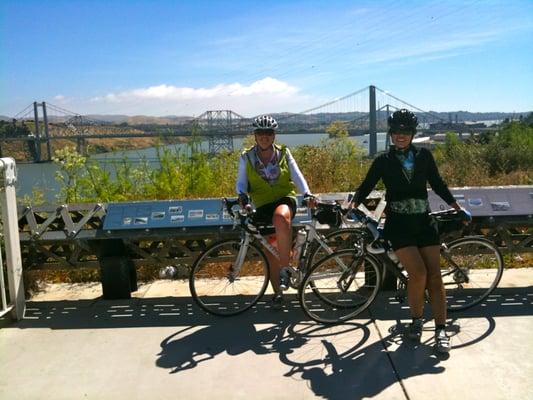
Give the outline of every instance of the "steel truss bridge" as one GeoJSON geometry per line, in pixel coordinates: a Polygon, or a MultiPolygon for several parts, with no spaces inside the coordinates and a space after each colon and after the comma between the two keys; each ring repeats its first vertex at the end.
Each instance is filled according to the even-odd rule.
{"type": "MultiPolygon", "coordinates": [[[[85,154],[90,139],[190,137],[195,136],[208,139],[209,151],[212,155],[224,150],[233,151],[233,137],[249,134],[252,118],[244,117],[231,110],[218,110],[206,111],[198,117],[181,124],[165,126],[145,125],[133,125],[127,128],[88,118],[46,102],[34,102],[16,115],[12,120],[10,129],[4,130],[7,134],[0,138],[0,157],[2,152],[2,146],[11,142],[23,142],[34,162],[51,161],[55,142],[59,140],[76,141],[78,152],[85,154]]],[[[386,130],[388,116],[394,111],[400,108],[407,108],[416,112],[420,122],[421,130],[428,132],[428,123],[445,122],[442,118],[433,113],[425,111],[375,86],[369,86],[316,107],[292,114],[276,114],[284,133],[307,134],[324,133],[331,123],[339,121],[350,135],[359,135],[370,134],[369,153],[373,156],[377,150],[377,132],[386,130]]]]}

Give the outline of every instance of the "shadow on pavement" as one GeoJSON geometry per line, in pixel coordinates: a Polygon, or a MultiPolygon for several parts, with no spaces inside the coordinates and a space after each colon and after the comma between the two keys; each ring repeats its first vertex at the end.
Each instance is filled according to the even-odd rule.
{"type": "MultiPolygon", "coordinates": [[[[407,305],[396,302],[392,293],[383,293],[367,312],[363,313],[355,320],[341,325],[325,326],[309,321],[298,305],[297,297],[289,297],[285,309],[277,311],[270,309],[268,297],[261,301],[253,308],[238,316],[224,318],[208,315],[195,305],[190,297],[174,298],[136,299],[117,301],[91,300],[77,301],[29,302],[25,320],[10,325],[7,329],[26,329],[46,327],[52,329],[84,329],[175,326],[176,332],[160,341],[160,350],[155,359],[155,365],[174,374],[197,367],[223,354],[237,356],[251,351],[258,357],[275,355],[286,368],[283,374],[286,378],[306,381],[316,396],[331,399],[345,398],[348,394],[353,398],[373,397],[399,381],[417,375],[442,373],[445,367],[439,363],[444,359],[434,354],[432,334],[423,335],[431,338],[418,343],[403,340],[404,326],[399,319],[407,320],[407,305]],[[403,365],[400,372],[395,365],[403,365]]],[[[450,315],[448,331],[454,336],[453,345],[456,349],[477,343],[489,336],[496,327],[495,317],[508,316],[528,316],[533,314],[533,292],[531,287],[499,289],[484,303],[464,312],[450,315]]]]}
{"type": "MultiPolygon", "coordinates": [[[[163,326],[174,326],[207,325],[214,324],[227,319],[231,321],[236,317],[220,317],[209,315],[195,305],[190,297],[163,297],[159,298],[134,298],[126,300],[104,300],[100,298],[89,300],[28,302],[24,320],[7,325],[11,328],[26,328],[76,329],[117,328],[163,326]]],[[[485,302],[465,311],[449,314],[450,319],[509,316],[533,315],[533,287],[497,289],[485,302]]],[[[295,296],[289,297],[286,308],[279,314],[270,309],[269,298],[266,296],[250,310],[244,314],[255,323],[278,323],[281,314],[284,320],[303,321],[307,318],[301,309],[295,296]]],[[[370,308],[372,317],[379,320],[395,320],[399,318],[407,318],[408,312],[407,303],[397,303],[393,292],[383,292],[370,308]]],[[[357,317],[357,321],[369,318],[369,314],[365,312],[357,317]]]]}
{"type": "Polygon", "coordinates": [[[306,321],[300,322],[281,321],[263,329],[258,329],[253,320],[246,316],[236,316],[233,323],[229,321],[198,328],[185,328],[164,339],[161,344],[161,350],[156,361],[156,365],[173,373],[196,367],[203,362],[207,362],[224,353],[233,357],[251,351],[258,356],[257,363],[261,363],[261,355],[276,354],[280,361],[288,367],[283,377],[306,381],[315,395],[328,399],[361,398],[373,397],[402,379],[417,375],[442,373],[445,367],[440,366],[441,359],[434,354],[432,345],[425,343],[413,344],[402,340],[402,329],[394,330],[380,341],[375,335],[371,341],[372,322],[325,326],[306,321]],[[401,376],[396,370],[390,356],[390,351],[395,358],[400,358],[412,367],[402,370],[401,376]],[[392,350],[388,348],[392,345],[396,347],[392,350]]]}

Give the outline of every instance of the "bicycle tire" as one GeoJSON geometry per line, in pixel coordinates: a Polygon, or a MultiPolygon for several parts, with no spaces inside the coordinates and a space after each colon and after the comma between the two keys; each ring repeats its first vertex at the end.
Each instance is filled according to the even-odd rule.
{"type": "Polygon", "coordinates": [[[447,250],[441,252],[441,274],[446,292],[447,308],[450,312],[466,310],[478,304],[484,300],[494,291],[501,279],[504,267],[503,257],[495,244],[487,239],[476,237],[464,237],[447,243],[447,250]]]}
{"type": "Polygon", "coordinates": [[[317,322],[328,324],[340,323],[353,318],[365,310],[374,300],[378,293],[381,280],[381,274],[379,266],[375,259],[366,255],[362,256],[358,250],[344,249],[327,256],[311,267],[302,280],[298,293],[300,305],[308,317],[317,322]]]}
{"type": "Polygon", "coordinates": [[[242,243],[238,240],[225,240],[209,246],[196,260],[191,270],[189,278],[189,287],[193,300],[204,310],[212,314],[222,316],[229,316],[239,314],[254,306],[266,291],[269,279],[269,264],[262,250],[255,243],[250,243],[242,266],[237,274],[231,271],[242,243]]]}

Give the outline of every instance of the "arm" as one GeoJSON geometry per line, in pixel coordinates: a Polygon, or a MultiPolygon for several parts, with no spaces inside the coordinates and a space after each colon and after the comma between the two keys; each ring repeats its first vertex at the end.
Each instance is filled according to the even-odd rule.
{"type": "Polygon", "coordinates": [[[286,155],[288,163],[291,179],[294,183],[301,194],[309,194],[311,193],[309,189],[308,185],[295,160],[289,150],[288,148],[286,151],[286,155]]]}
{"type": "Polygon", "coordinates": [[[352,205],[356,208],[359,204],[363,202],[370,193],[382,176],[382,163],[380,162],[380,158],[376,158],[373,162],[365,178],[359,187],[356,191],[353,199],[352,200],[352,205]]]}
{"type": "Polygon", "coordinates": [[[428,164],[427,179],[431,187],[435,192],[438,195],[449,205],[458,210],[460,209],[460,207],[453,196],[448,187],[440,175],[433,156],[431,152],[426,150],[428,155],[428,164]]]}
{"type": "Polygon", "coordinates": [[[241,156],[239,160],[238,171],[236,185],[236,190],[237,194],[244,194],[248,192],[248,180],[246,170],[246,161],[245,156],[241,156]]]}

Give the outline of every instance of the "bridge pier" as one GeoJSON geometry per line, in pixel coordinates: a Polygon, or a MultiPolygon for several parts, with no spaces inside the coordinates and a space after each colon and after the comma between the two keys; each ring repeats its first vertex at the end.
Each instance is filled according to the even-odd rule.
{"type": "Polygon", "coordinates": [[[77,152],[82,155],[85,154],[87,145],[86,144],[86,140],[83,138],[80,137],[76,139],[77,145],[77,152]]]}
{"type": "Polygon", "coordinates": [[[28,137],[27,144],[29,153],[35,163],[37,163],[41,161],[41,151],[40,140],[32,134],[28,137]]]}

